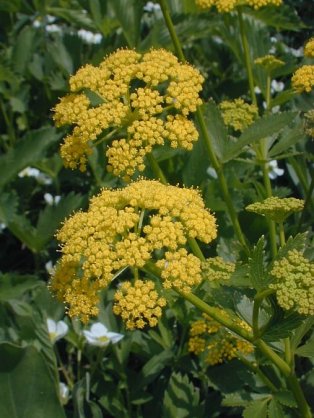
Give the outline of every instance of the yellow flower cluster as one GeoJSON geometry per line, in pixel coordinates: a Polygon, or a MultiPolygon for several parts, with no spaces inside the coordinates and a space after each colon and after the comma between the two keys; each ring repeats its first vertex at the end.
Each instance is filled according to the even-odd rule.
{"type": "Polygon", "coordinates": [[[305,122],[305,133],[311,137],[314,138],[314,109],[312,109],[310,110],[304,114],[305,122]]]}
{"type": "Polygon", "coordinates": [[[260,202],[256,202],[247,206],[245,210],[252,212],[265,216],[270,219],[278,223],[283,222],[291,213],[302,211],[304,205],[304,201],[300,199],[292,198],[287,198],[271,197],[260,202]]]}
{"type": "MultiPolygon", "coordinates": [[[[252,344],[237,337],[216,321],[211,319],[208,315],[203,315],[204,320],[198,320],[192,323],[190,331],[190,336],[188,346],[189,351],[198,355],[204,353],[205,355],[205,362],[209,365],[213,365],[221,363],[226,360],[230,360],[237,357],[238,353],[246,355],[254,351],[254,348],[252,344]]],[[[247,323],[240,319],[236,319],[235,322],[245,330],[250,331],[251,329],[247,323]]],[[[221,315],[225,317],[229,317],[225,310],[221,310],[221,315]]]]}
{"type": "Polygon", "coordinates": [[[113,312],[121,317],[125,323],[127,329],[144,328],[146,324],[152,327],[157,326],[158,320],[162,314],[162,309],[166,304],[165,298],[159,296],[155,288],[155,284],[150,280],[144,281],[140,280],[136,280],[133,285],[129,281],[122,283],[119,289],[115,293],[114,298],[115,302],[113,306],[113,312]]]}
{"type": "Polygon", "coordinates": [[[276,296],[279,304],[282,308],[287,310],[294,309],[299,313],[305,315],[314,315],[314,263],[312,263],[296,250],[288,251],[287,257],[274,262],[274,266],[271,272],[272,276],[278,281],[275,283],[270,285],[270,287],[276,290],[276,296]]]}
{"type": "Polygon", "coordinates": [[[258,109],[256,105],[252,104],[245,103],[243,99],[239,98],[233,100],[223,101],[218,105],[221,111],[224,122],[227,126],[231,127],[236,130],[242,131],[248,127],[257,118],[258,114],[258,109]]]}
{"type": "Polygon", "coordinates": [[[294,74],[293,75],[291,80],[292,86],[295,91],[299,93],[305,92],[310,93],[314,85],[314,65],[303,65],[302,67],[298,68],[294,74]]]}
{"type": "Polygon", "coordinates": [[[314,38],[310,38],[305,45],[304,50],[304,56],[308,57],[309,58],[314,58],[314,38]]]}
{"type": "Polygon", "coordinates": [[[254,64],[262,66],[267,72],[270,72],[278,68],[279,67],[284,65],[284,61],[281,60],[272,55],[269,54],[262,57],[260,57],[254,60],[254,64]]]}
{"type": "Polygon", "coordinates": [[[186,292],[194,285],[201,281],[200,260],[184,248],[188,238],[196,238],[206,243],[216,238],[216,228],[215,219],[205,207],[202,198],[197,190],[176,187],[162,184],[157,181],[139,180],[122,189],[112,190],[105,189],[97,196],[92,199],[87,212],[78,212],[67,219],[58,233],[57,238],[62,244],[61,249],[62,255],[50,284],[52,290],[69,308],[70,316],[80,316],[83,321],[87,321],[90,315],[97,315],[98,294],[100,290],[107,287],[117,272],[126,267],[143,268],[148,261],[154,258],[155,251],[159,249],[159,259],[156,266],[160,268],[164,287],[168,288],[173,286],[186,292]]]}
{"type": "Polygon", "coordinates": [[[237,6],[247,5],[253,7],[254,9],[258,9],[262,7],[271,5],[278,6],[282,5],[282,0],[194,0],[197,6],[203,9],[209,9],[214,6],[216,7],[219,13],[224,13],[233,11],[237,6]]]}
{"type": "Polygon", "coordinates": [[[125,49],[116,51],[107,57],[97,66],[87,65],[76,72],[69,80],[71,93],[61,99],[54,109],[54,120],[57,126],[72,125],[74,129],[65,139],[60,151],[65,166],[73,169],[79,167],[83,172],[86,168],[87,156],[91,153],[94,142],[112,141],[106,152],[108,160],[108,168],[116,175],[124,176],[127,181],[136,170],[143,171],[145,167],[144,156],[152,151],[153,146],[164,144],[167,139],[173,147],[181,147],[191,151],[193,143],[198,139],[198,133],[192,121],[188,119],[189,114],[196,111],[197,106],[201,104],[199,96],[202,86],[203,78],[198,70],[187,64],[180,63],[172,53],[162,49],[152,50],[144,54],[125,49]]]}
{"type": "Polygon", "coordinates": [[[212,257],[214,258],[209,258],[204,261],[201,266],[202,268],[202,276],[206,279],[210,281],[215,281],[219,282],[228,281],[235,270],[235,264],[233,263],[224,261],[221,257],[212,257]]]}

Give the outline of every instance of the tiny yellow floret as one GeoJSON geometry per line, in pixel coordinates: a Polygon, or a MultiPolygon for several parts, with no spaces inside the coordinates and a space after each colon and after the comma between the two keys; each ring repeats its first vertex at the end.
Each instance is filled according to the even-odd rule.
{"type": "Polygon", "coordinates": [[[294,74],[293,75],[291,80],[292,86],[295,91],[299,93],[305,92],[307,93],[311,92],[312,89],[314,85],[314,65],[303,65],[302,67],[298,68],[294,74]]]}

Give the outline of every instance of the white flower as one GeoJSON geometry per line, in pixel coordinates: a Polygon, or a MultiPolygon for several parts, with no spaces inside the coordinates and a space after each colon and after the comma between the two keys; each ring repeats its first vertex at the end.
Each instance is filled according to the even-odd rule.
{"type": "Polygon", "coordinates": [[[38,182],[39,183],[43,185],[48,185],[52,183],[52,182],[51,178],[46,175],[36,168],[31,167],[27,167],[18,173],[18,177],[22,178],[25,177],[31,177],[35,178],[38,182]]]}
{"type": "Polygon", "coordinates": [[[85,30],[86,29],[80,29],[77,33],[79,37],[80,38],[84,41],[89,44],[98,44],[100,43],[102,39],[102,35],[99,33],[94,34],[93,32],[85,30]]]}
{"type": "Polygon", "coordinates": [[[261,89],[257,86],[255,86],[254,91],[256,94],[261,94],[261,89]]]}
{"type": "Polygon", "coordinates": [[[62,32],[62,28],[59,25],[55,24],[48,24],[50,25],[46,25],[45,28],[46,32],[51,33],[60,33],[62,32]]]}
{"type": "Polygon", "coordinates": [[[1,234],[6,227],[6,224],[4,223],[0,223],[0,232],[1,234]]]}
{"type": "Polygon", "coordinates": [[[45,264],[45,268],[49,275],[50,273],[50,275],[54,274],[55,270],[55,266],[53,264],[51,260],[50,260],[46,263],[45,264]]]}
{"type": "Polygon", "coordinates": [[[48,205],[53,206],[58,204],[61,199],[61,196],[59,195],[53,196],[49,193],[45,193],[44,195],[44,199],[48,205]]]}
{"type": "Polygon", "coordinates": [[[271,91],[272,93],[276,92],[280,92],[283,91],[284,87],[285,86],[283,82],[279,81],[279,82],[276,80],[272,80],[271,85],[271,91]]]}
{"type": "Polygon", "coordinates": [[[154,2],[150,1],[148,1],[144,7],[144,11],[151,12],[155,11],[159,11],[161,9],[159,4],[155,4],[154,2]]]}
{"type": "Polygon", "coordinates": [[[48,332],[51,342],[53,343],[60,339],[66,335],[68,331],[68,325],[63,321],[59,321],[57,322],[52,319],[48,318],[47,320],[47,324],[48,332]]]}
{"type": "Polygon", "coordinates": [[[268,162],[268,167],[269,171],[268,175],[271,180],[277,179],[275,178],[278,176],[282,176],[284,173],[284,169],[279,168],[278,165],[277,160],[272,160],[268,162]]]}
{"type": "Polygon", "coordinates": [[[216,171],[213,167],[209,167],[206,171],[209,176],[215,179],[219,178],[218,177],[216,171]]]}
{"type": "Polygon", "coordinates": [[[61,382],[59,382],[59,395],[62,405],[66,405],[69,399],[69,388],[65,383],[61,382]]]}
{"type": "Polygon", "coordinates": [[[108,331],[108,330],[102,323],[98,322],[92,325],[90,330],[84,330],[83,333],[86,339],[87,343],[94,346],[103,347],[107,346],[110,342],[114,344],[120,341],[124,336],[121,334],[113,332],[108,331]]]}

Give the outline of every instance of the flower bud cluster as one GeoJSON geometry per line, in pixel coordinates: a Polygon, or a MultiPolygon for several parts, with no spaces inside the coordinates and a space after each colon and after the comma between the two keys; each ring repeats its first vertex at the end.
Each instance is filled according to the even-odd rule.
{"type": "Polygon", "coordinates": [[[304,257],[303,254],[296,250],[288,251],[288,256],[274,262],[274,266],[270,274],[276,279],[276,283],[271,284],[270,287],[276,290],[276,295],[279,305],[286,310],[294,309],[299,313],[305,315],[314,315],[314,264],[304,257]]]}
{"type": "Polygon", "coordinates": [[[201,266],[202,268],[202,276],[206,279],[210,281],[223,282],[229,280],[232,274],[235,270],[235,263],[229,262],[224,261],[221,257],[212,257],[214,258],[209,258],[204,261],[201,266]]]}
{"type": "Polygon", "coordinates": [[[196,238],[208,244],[216,237],[216,226],[215,219],[205,207],[199,192],[196,190],[161,184],[157,181],[139,180],[122,189],[112,190],[105,189],[97,196],[92,199],[87,212],[77,212],[65,221],[57,236],[62,245],[61,248],[62,256],[56,267],[50,286],[57,296],[67,304],[70,316],[79,316],[84,321],[98,313],[99,291],[107,287],[118,272],[128,266],[140,269],[149,261],[156,261],[156,254],[158,253],[157,267],[161,269],[161,277],[165,288],[175,287],[185,292],[189,292],[193,285],[199,284],[202,279],[200,260],[188,252],[185,246],[189,238],[196,238]]]}
{"type": "Polygon", "coordinates": [[[287,198],[271,197],[260,202],[256,202],[247,206],[245,210],[252,212],[262,215],[278,223],[283,222],[291,213],[302,211],[304,205],[304,201],[300,199],[292,198],[287,198]]]}
{"type": "Polygon", "coordinates": [[[115,293],[114,298],[115,302],[113,308],[113,312],[117,315],[121,316],[126,325],[126,328],[131,329],[137,328],[141,329],[148,325],[152,327],[156,326],[162,314],[162,309],[166,304],[165,298],[159,297],[158,293],[155,289],[155,285],[153,281],[149,280],[144,281],[140,280],[136,280],[133,285],[130,281],[123,282],[119,288],[115,293]]]}
{"type": "Polygon", "coordinates": [[[218,105],[221,111],[224,122],[227,126],[231,127],[235,130],[241,131],[241,132],[254,122],[254,121],[258,116],[258,109],[256,105],[252,104],[245,103],[243,99],[239,98],[233,100],[223,101],[218,105]]]}
{"type": "Polygon", "coordinates": [[[113,174],[123,176],[127,181],[136,170],[143,171],[145,167],[145,155],[151,152],[154,146],[163,145],[167,140],[172,147],[179,147],[189,150],[198,138],[198,133],[192,121],[188,119],[189,114],[196,111],[197,106],[201,104],[199,96],[202,86],[203,78],[198,70],[187,64],[180,63],[172,53],[162,49],[152,50],[144,54],[140,54],[133,50],[117,50],[104,59],[97,67],[89,64],[77,71],[69,80],[71,93],[61,99],[54,109],[54,119],[57,126],[72,125],[74,129],[65,139],[61,149],[61,155],[66,167],[86,169],[87,156],[91,153],[94,141],[112,141],[107,150],[108,168],[113,174]]]}
{"type": "Polygon", "coordinates": [[[197,6],[203,9],[209,9],[214,6],[216,7],[219,13],[225,13],[233,11],[237,6],[241,6],[246,5],[253,7],[254,9],[258,9],[262,7],[271,5],[278,6],[282,5],[282,0],[194,0],[197,6]]]}
{"type": "MultiPolygon", "coordinates": [[[[204,353],[205,361],[208,365],[215,365],[237,357],[238,353],[246,355],[254,351],[254,348],[252,344],[239,338],[232,334],[224,327],[207,315],[203,315],[204,319],[193,322],[191,326],[188,347],[189,351],[198,355],[204,353]]],[[[235,323],[248,331],[252,330],[250,327],[245,321],[238,319],[234,319],[235,323]]],[[[221,310],[221,316],[228,317],[229,315],[223,310],[221,310]]]]}
{"type": "Polygon", "coordinates": [[[284,61],[281,60],[270,54],[269,54],[262,57],[260,57],[254,60],[254,63],[263,67],[266,71],[270,73],[272,71],[284,65],[285,64],[284,61]]]}
{"type": "Polygon", "coordinates": [[[307,42],[304,47],[304,56],[310,58],[314,58],[314,38],[310,38],[307,42]]]}
{"type": "Polygon", "coordinates": [[[302,66],[296,70],[292,77],[291,81],[293,89],[297,92],[300,93],[306,92],[307,93],[311,92],[312,89],[314,85],[314,65],[304,65],[302,66]]]}

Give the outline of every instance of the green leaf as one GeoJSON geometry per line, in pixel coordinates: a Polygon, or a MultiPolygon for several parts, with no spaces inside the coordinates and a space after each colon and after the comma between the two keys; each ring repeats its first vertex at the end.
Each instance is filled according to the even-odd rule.
{"type": "Polygon", "coordinates": [[[71,56],[69,52],[66,48],[61,37],[56,37],[53,42],[49,42],[47,45],[47,50],[49,54],[55,63],[60,69],[64,71],[67,76],[73,73],[73,62],[71,56]]]}
{"type": "Polygon", "coordinates": [[[306,232],[304,233],[300,233],[298,234],[294,237],[289,237],[285,245],[278,250],[278,253],[276,257],[276,261],[287,256],[288,252],[292,250],[296,250],[300,252],[303,252],[305,248],[308,238],[308,233],[306,232]]]}
{"type": "Polygon", "coordinates": [[[119,21],[124,35],[127,41],[129,47],[137,47],[140,37],[141,18],[143,11],[143,5],[137,0],[109,0],[110,6],[114,11],[116,19],[119,21]]]}
{"type": "Polygon", "coordinates": [[[22,296],[25,292],[35,288],[42,284],[36,276],[28,275],[19,275],[11,273],[12,274],[6,273],[8,274],[0,275],[0,301],[6,301],[10,299],[17,299],[22,296]]]}
{"type": "Polygon", "coordinates": [[[314,357],[314,339],[311,340],[305,344],[299,347],[295,350],[295,354],[302,357],[307,357],[311,358],[314,357]]]}
{"type": "Polygon", "coordinates": [[[228,407],[246,407],[250,401],[249,399],[243,399],[243,397],[241,393],[232,393],[224,395],[222,402],[222,405],[228,407]]]}
{"type": "Polygon", "coordinates": [[[258,418],[267,418],[267,405],[269,401],[269,398],[266,398],[262,400],[258,400],[254,401],[247,406],[243,412],[243,418],[253,418],[251,417],[258,418]]]}
{"type": "Polygon", "coordinates": [[[293,395],[291,391],[287,390],[280,390],[275,393],[274,398],[283,405],[289,407],[293,407],[291,408],[297,407],[297,404],[293,395]]]}
{"type": "Polygon", "coordinates": [[[291,100],[295,97],[296,97],[298,93],[297,93],[293,90],[285,90],[277,95],[276,97],[271,100],[271,108],[272,108],[279,105],[279,106],[291,100]]]}
{"type": "Polygon", "coordinates": [[[203,407],[199,403],[199,390],[195,388],[186,375],[183,376],[179,373],[173,373],[170,379],[164,395],[163,408],[163,418],[180,418],[199,417],[203,417],[203,407]]]}
{"type": "Polygon", "coordinates": [[[235,143],[230,143],[227,152],[226,151],[224,162],[234,158],[242,152],[243,148],[247,145],[255,143],[262,139],[272,135],[276,134],[292,122],[296,116],[298,112],[285,112],[281,113],[267,115],[257,120],[245,130],[239,138],[235,143]]]}
{"type": "Polygon", "coordinates": [[[0,412],[0,417],[21,418],[26,418],[31,416],[33,418],[65,418],[65,414],[58,398],[58,387],[51,378],[46,364],[42,356],[34,347],[20,348],[9,343],[1,343],[0,348],[1,365],[0,368],[0,391],[1,395],[0,412]]]}
{"type": "Polygon", "coordinates": [[[283,338],[290,337],[292,331],[300,325],[305,318],[295,312],[291,311],[292,312],[285,313],[284,316],[280,315],[271,323],[268,326],[263,338],[268,341],[276,341],[283,338]]]}
{"type": "Polygon", "coordinates": [[[27,66],[31,60],[32,53],[33,53],[35,37],[36,37],[36,33],[35,29],[31,26],[25,26],[20,32],[17,37],[12,52],[12,59],[13,69],[18,73],[22,74],[26,71],[27,66]]]}
{"type": "Polygon", "coordinates": [[[265,268],[264,267],[264,255],[265,239],[263,235],[258,241],[251,254],[251,258],[249,260],[249,267],[250,277],[253,287],[258,291],[265,288],[265,284],[267,284],[265,268]]]}
{"type": "Polygon", "coordinates": [[[61,18],[65,20],[71,24],[77,25],[80,28],[84,28],[92,30],[96,28],[93,22],[83,10],[79,10],[73,9],[69,7],[68,8],[54,7],[47,7],[47,13],[61,18]]]}
{"type": "Polygon", "coordinates": [[[230,140],[228,140],[227,130],[220,112],[214,101],[210,100],[207,104],[202,107],[207,130],[209,136],[214,149],[215,154],[221,161],[225,161],[225,156],[228,150],[228,146],[230,145],[230,140]]]}
{"type": "Polygon", "coordinates": [[[171,350],[164,350],[158,354],[153,356],[143,367],[139,375],[139,379],[138,384],[142,387],[148,384],[153,381],[156,376],[159,375],[162,370],[173,361],[173,354],[171,350]]]}
{"type": "Polygon", "coordinates": [[[203,142],[199,140],[194,145],[192,150],[187,157],[187,161],[184,165],[182,172],[182,178],[184,185],[189,187],[193,185],[195,186],[200,184],[207,177],[206,171],[209,166],[209,162],[203,142]]]}
{"type": "Polygon", "coordinates": [[[285,418],[285,416],[283,410],[281,406],[276,400],[277,399],[272,399],[269,404],[268,407],[268,417],[271,418],[285,418]]]}
{"type": "Polygon", "coordinates": [[[314,317],[309,317],[296,329],[291,339],[291,348],[293,352],[294,352],[301,342],[303,337],[307,334],[314,324],[314,317]]]}
{"type": "Polygon", "coordinates": [[[283,4],[279,7],[273,6],[275,7],[270,6],[264,7],[259,10],[247,9],[245,13],[252,15],[257,19],[269,26],[275,27],[278,31],[281,29],[287,30],[298,31],[301,29],[306,28],[306,26],[301,20],[295,11],[290,5],[283,4]]]}
{"type": "Polygon", "coordinates": [[[274,159],[279,157],[283,152],[286,153],[290,147],[294,145],[302,139],[305,138],[304,129],[301,125],[301,122],[292,128],[288,128],[284,129],[280,136],[278,140],[268,153],[269,158],[273,158],[274,159]]]}
{"type": "Polygon", "coordinates": [[[23,139],[18,142],[15,148],[10,149],[6,154],[0,157],[0,187],[3,187],[7,183],[23,169],[28,166],[30,166],[43,158],[48,147],[60,139],[61,135],[57,133],[55,129],[51,127],[44,127],[37,130],[28,132],[23,139]]]}
{"type": "Polygon", "coordinates": [[[17,12],[20,8],[20,0],[1,0],[0,5],[0,10],[3,11],[11,13],[17,12]]]}

